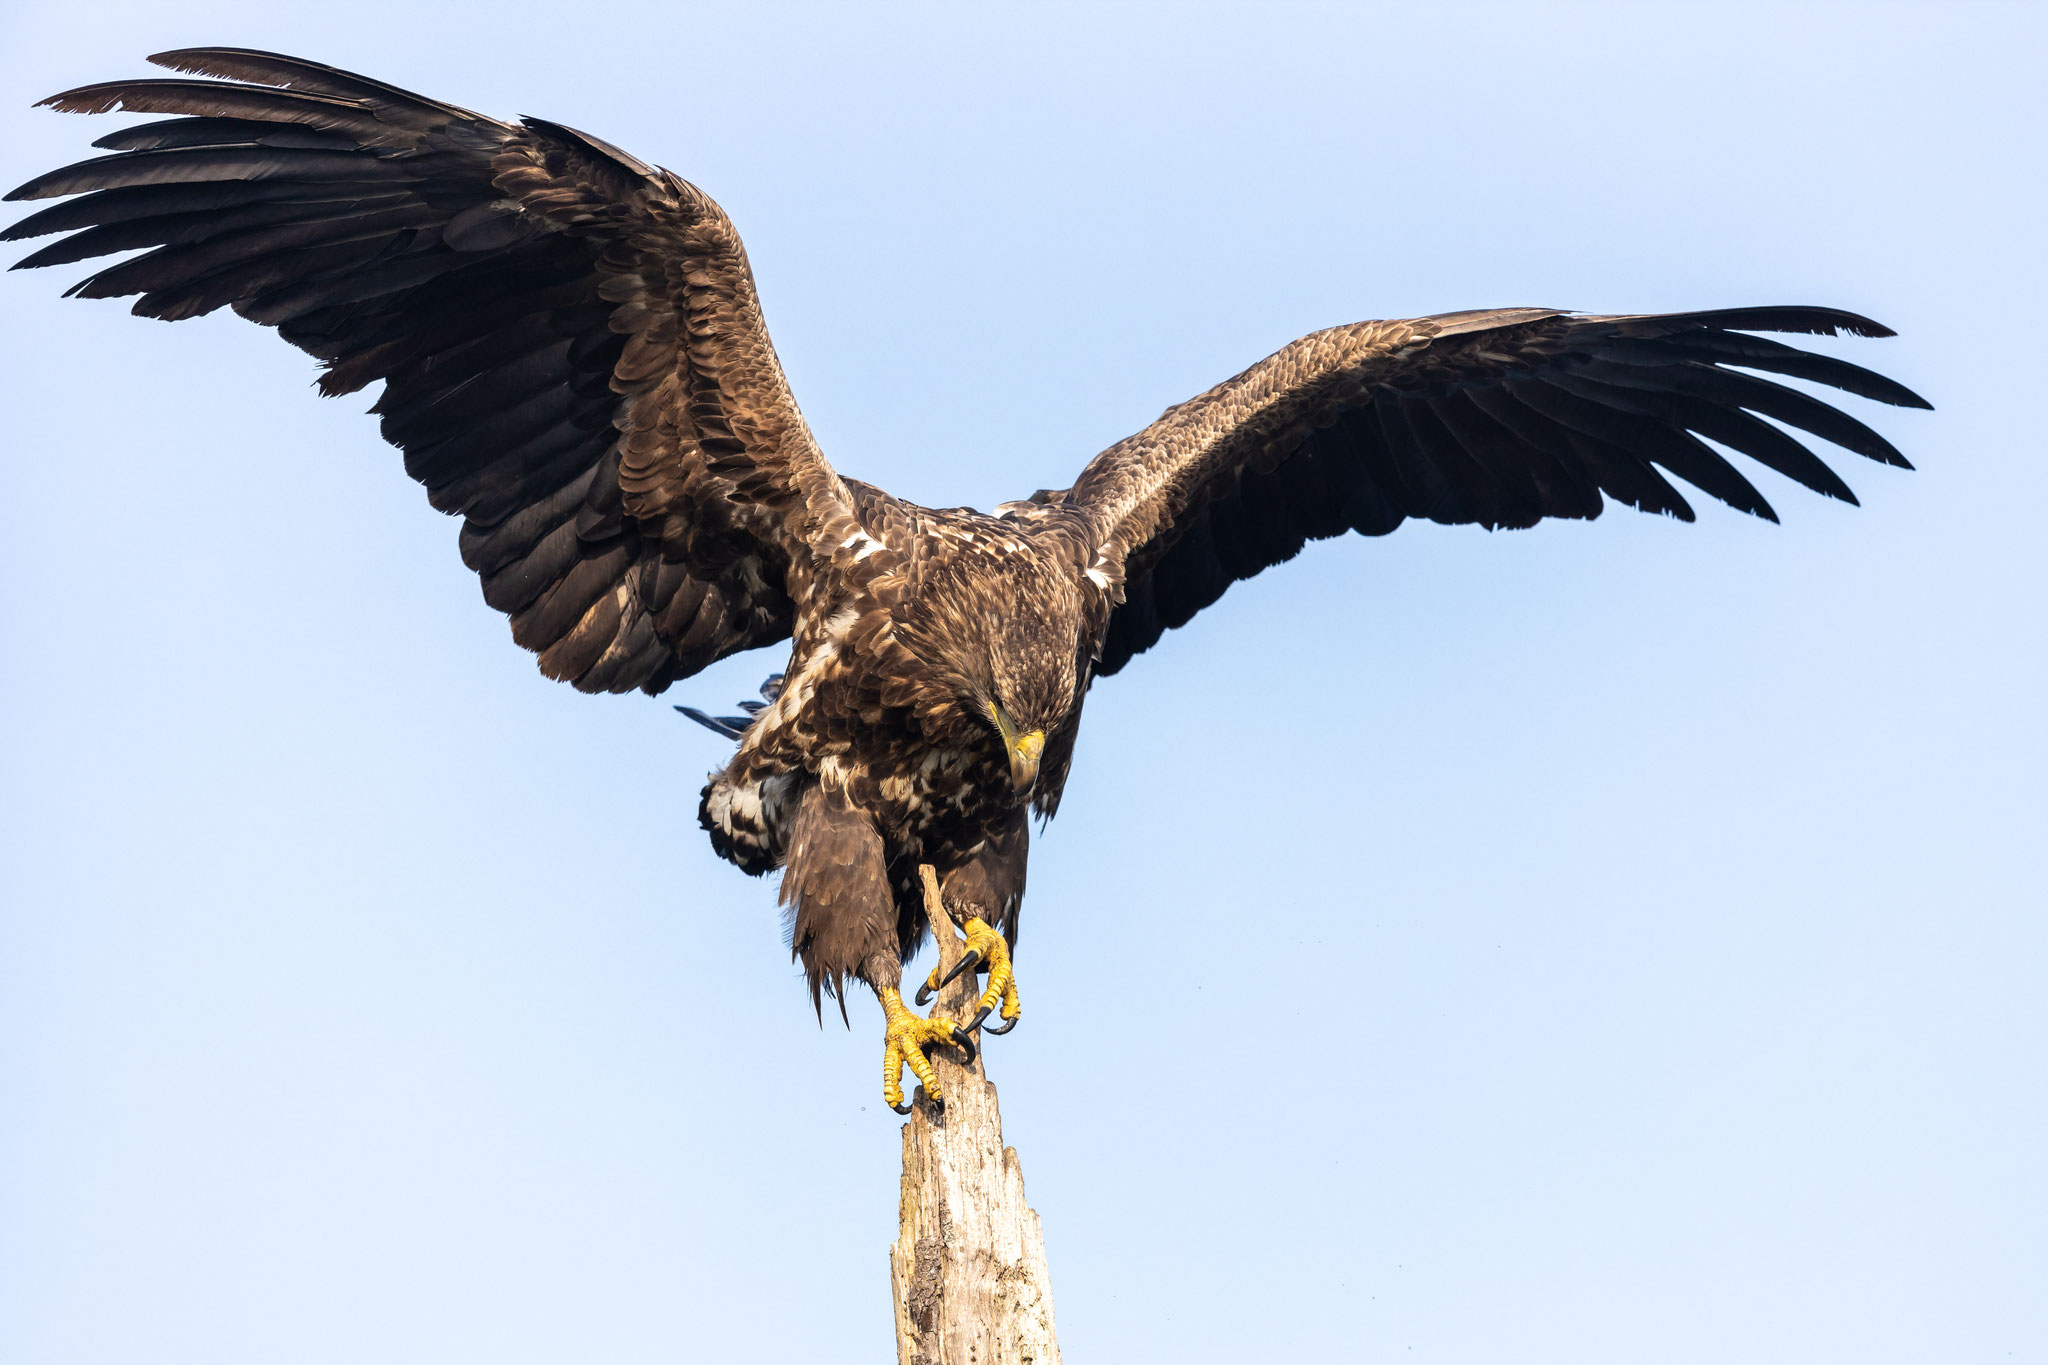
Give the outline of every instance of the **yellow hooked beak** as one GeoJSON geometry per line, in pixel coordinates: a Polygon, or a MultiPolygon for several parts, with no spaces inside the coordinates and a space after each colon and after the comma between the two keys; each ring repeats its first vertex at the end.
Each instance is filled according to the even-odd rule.
{"type": "Polygon", "coordinates": [[[1042,730],[1034,730],[1009,741],[1009,761],[1013,786],[1020,792],[1029,792],[1035,783],[1046,738],[1042,730]]]}
{"type": "Polygon", "coordinates": [[[1028,792],[1035,783],[1045,743],[1045,732],[1036,729],[1020,734],[1008,715],[998,706],[992,708],[992,717],[1006,747],[1013,786],[1018,792],[1028,792]]]}

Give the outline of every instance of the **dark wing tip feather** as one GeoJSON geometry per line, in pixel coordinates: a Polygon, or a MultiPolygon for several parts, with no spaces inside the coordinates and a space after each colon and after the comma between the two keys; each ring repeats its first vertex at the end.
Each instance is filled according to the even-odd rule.
{"type": "Polygon", "coordinates": [[[1897,335],[1893,330],[1867,317],[1843,310],[1817,306],[1788,306],[1745,309],[1717,310],[1695,316],[1708,325],[1731,330],[1749,330],[1835,336],[1844,334],[1867,338],[1889,338],[1897,335]]]}
{"type": "Polygon", "coordinates": [[[225,79],[191,80],[149,77],[93,83],[67,90],[38,101],[34,107],[48,107],[63,113],[156,112],[195,114],[207,112],[202,106],[225,99],[256,97],[272,101],[272,114],[294,107],[328,109],[362,119],[370,116],[369,104],[360,98],[316,90],[287,90],[274,83],[254,83],[225,79]]]}
{"type": "Polygon", "coordinates": [[[132,154],[118,153],[106,157],[92,158],[47,172],[17,186],[0,196],[0,201],[11,202],[57,197],[96,187],[72,183],[79,177],[110,166],[120,165],[132,154]]]}
{"type": "Polygon", "coordinates": [[[204,47],[171,50],[150,55],[147,60],[155,65],[185,73],[313,92],[349,99],[366,100],[389,109],[398,109],[436,121],[448,118],[467,120],[483,117],[472,111],[426,97],[417,93],[343,69],[266,50],[231,47],[204,47]]]}
{"type": "MultiPolygon", "coordinates": [[[[29,227],[36,215],[34,215],[0,229],[0,241],[13,241],[24,240],[62,230],[61,228],[48,228],[39,230],[29,227]]],[[[21,269],[26,262],[18,262],[9,269],[21,269]]],[[[15,197],[10,193],[0,199],[12,199],[15,197]]]]}
{"type": "Polygon", "coordinates": [[[232,79],[250,79],[246,73],[252,69],[264,70],[265,75],[257,78],[268,80],[275,64],[309,67],[313,64],[281,54],[264,50],[229,47],[195,47],[167,50],[151,54],[145,58],[150,64],[185,73],[232,79]]]}
{"type": "Polygon", "coordinates": [[[1660,336],[1701,327],[1729,330],[1829,335],[1847,334],[1867,338],[1888,338],[1897,335],[1892,329],[1862,315],[1829,307],[1796,305],[1709,310],[1687,313],[1593,317],[1587,320],[1615,323],[1619,334],[1633,336],[1660,336]]]}
{"type": "Polygon", "coordinates": [[[59,112],[70,113],[99,114],[117,111],[127,82],[103,82],[69,89],[35,102],[32,108],[50,108],[59,112]]]}
{"type": "MultiPolygon", "coordinates": [[[[43,186],[87,163],[78,163],[76,165],[45,173],[11,189],[0,197],[0,202],[13,202],[54,196],[43,191],[43,186]]],[[[13,240],[20,223],[7,228],[6,239],[13,240]]]]}
{"type": "Polygon", "coordinates": [[[180,85],[203,88],[208,82],[169,82],[156,77],[139,80],[121,80],[91,83],[59,92],[36,102],[32,108],[50,108],[61,113],[95,114],[137,111],[124,109],[124,104],[139,91],[166,85],[180,85]]]}
{"type": "Polygon", "coordinates": [[[1898,407],[1932,409],[1927,399],[1888,377],[1840,359],[1800,349],[1759,336],[1715,329],[1666,340],[1674,355],[1681,353],[1714,364],[1780,373],[1821,383],[1842,391],[1898,407]]]}

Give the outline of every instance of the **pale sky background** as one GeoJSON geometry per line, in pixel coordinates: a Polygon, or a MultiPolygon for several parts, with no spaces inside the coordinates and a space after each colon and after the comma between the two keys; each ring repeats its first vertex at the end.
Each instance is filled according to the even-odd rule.
{"type": "MultiPolygon", "coordinates": [[[[0,182],[82,158],[112,123],[27,109],[68,85],[148,73],[147,52],[209,42],[293,51],[504,116],[531,112],[587,129],[701,183],[741,225],[796,393],[838,468],[929,504],[988,504],[1066,481],[1094,451],[1302,333],[1362,318],[1525,303],[1615,311],[1823,302],[1875,315],[1901,338],[1829,346],[1930,396],[1932,415],[1843,400],[1919,464],[1911,475],[1829,451],[1865,505],[1835,505],[1749,466],[1785,518],[1774,528],[1706,502],[1692,527],[1628,513],[1508,535],[1424,526],[1322,544],[1256,580],[1093,692],[1063,816],[1037,843],[1019,958],[1025,1021],[988,1050],[1045,1237],[1069,1361],[1801,1364],[2048,1360],[2048,939],[2041,332],[2048,9],[2024,5],[879,8],[179,3],[10,3],[0,14],[0,182]]],[[[699,783],[726,749],[669,704],[729,705],[780,663],[772,651],[727,662],[661,698],[586,698],[538,676],[356,398],[318,401],[313,361],[226,313],[175,328],[58,296],[82,266],[0,279],[7,455],[0,601],[7,784],[0,850],[0,1359],[12,1365],[391,1365],[892,1360],[885,1247],[895,1232],[899,1122],[878,1101],[879,1011],[819,1031],[781,941],[773,890],[716,860],[694,822],[699,783]]]]}

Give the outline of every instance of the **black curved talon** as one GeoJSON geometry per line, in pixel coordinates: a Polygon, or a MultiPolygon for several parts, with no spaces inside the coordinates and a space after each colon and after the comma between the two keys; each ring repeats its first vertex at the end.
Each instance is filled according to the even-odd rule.
{"type": "Polygon", "coordinates": [[[1019,1015],[1006,1021],[1001,1027],[989,1027],[984,1030],[987,1034],[999,1036],[1008,1033],[1015,1027],[1022,1015],[1019,1015]]]}
{"type": "Polygon", "coordinates": [[[934,986],[928,979],[919,986],[913,1001],[919,1007],[928,1006],[937,990],[949,985],[965,971],[978,970],[982,962],[982,953],[977,949],[970,949],[964,953],[959,962],[934,986]]]}
{"type": "Polygon", "coordinates": [[[891,1104],[891,1108],[900,1115],[910,1115],[913,1111],[913,1105],[906,1103],[891,1104]]]}
{"type": "Polygon", "coordinates": [[[952,970],[945,975],[939,983],[940,989],[949,984],[965,971],[978,970],[982,959],[982,953],[977,949],[969,949],[952,970]]]}
{"type": "Polygon", "coordinates": [[[953,1024],[954,1042],[967,1053],[964,1065],[972,1067],[978,1056],[978,1048],[973,1037],[973,1024],[963,1029],[959,1024],[953,1024]]]}

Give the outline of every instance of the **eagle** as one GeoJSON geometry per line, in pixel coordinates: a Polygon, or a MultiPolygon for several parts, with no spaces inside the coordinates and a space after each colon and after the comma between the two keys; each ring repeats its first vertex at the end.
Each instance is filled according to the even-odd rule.
{"type": "Polygon", "coordinates": [[[41,101],[62,112],[168,114],[100,137],[105,154],[31,179],[8,200],[65,199],[0,231],[7,241],[64,233],[17,267],[60,265],[136,250],[70,289],[81,298],[136,296],[135,314],[174,321],[229,307],[317,358],[326,396],[383,384],[372,410],[434,507],[461,518],[460,555],[545,675],[591,693],[658,692],[735,652],[787,644],[788,661],[743,718],[699,717],[738,743],[701,791],[699,819],[717,853],[751,875],[781,870],[780,896],[814,1009],[864,983],[883,1006],[886,1102],[904,1113],[903,1065],[942,1103],[927,1053],[1013,1026],[1021,1012],[1013,965],[1032,817],[1058,811],[1087,692],[1243,581],[1326,537],[1387,534],[1410,518],[1499,529],[1598,516],[1609,501],[1690,522],[1676,479],[1745,513],[1777,519],[1734,455],[1851,504],[1853,492],[1795,431],[1887,465],[1911,466],[1865,423],[1771,374],[1902,407],[1930,405],[1888,377],[1759,334],[1892,336],[1869,318],[1813,305],[1616,316],[1520,306],[1357,323],[1305,335],[1093,457],[1069,486],[982,510],[926,508],[836,472],[813,438],[775,355],[742,241],[722,208],[693,184],[591,135],[537,117],[505,122],[320,63],[253,49],[192,47],[149,58],[179,75],[87,85],[41,101]],[[963,969],[989,978],[970,1017],[920,1017],[902,999],[905,969],[938,913],[964,925],[963,969]]]}

